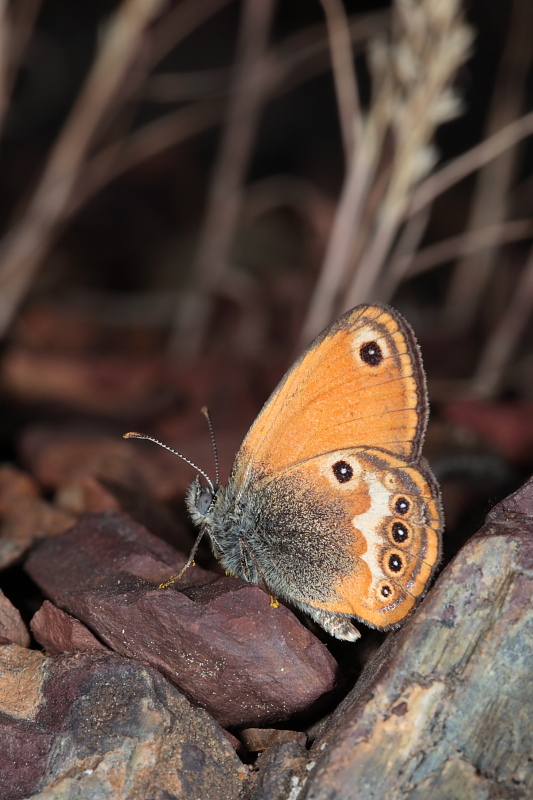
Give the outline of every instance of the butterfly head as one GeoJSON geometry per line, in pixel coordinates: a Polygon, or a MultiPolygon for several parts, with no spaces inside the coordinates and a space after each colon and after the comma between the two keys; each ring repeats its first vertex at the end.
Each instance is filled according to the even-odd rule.
{"type": "Polygon", "coordinates": [[[214,508],[219,487],[211,484],[207,485],[202,484],[198,474],[195,479],[189,486],[186,495],[186,506],[194,524],[200,527],[209,521],[214,508]]]}

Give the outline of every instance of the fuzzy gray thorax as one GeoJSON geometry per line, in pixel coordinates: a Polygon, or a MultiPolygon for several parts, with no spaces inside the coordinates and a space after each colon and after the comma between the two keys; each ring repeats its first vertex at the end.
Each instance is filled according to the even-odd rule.
{"type": "Polygon", "coordinates": [[[253,497],[251,493],[246,497],[236,492],[236,488],[231,479],[226,487],[218,485],[212,491],[210,487],[202,486],[198,475],[188,488],[186,499],[186,505],[193,523],[209,535],[212,551],[227,573],[253,583],[259,583],[260,579],[251,554],[251,549],[248,544],[253,540],[258,524],[258,514],[253,502],[253,497]]]}

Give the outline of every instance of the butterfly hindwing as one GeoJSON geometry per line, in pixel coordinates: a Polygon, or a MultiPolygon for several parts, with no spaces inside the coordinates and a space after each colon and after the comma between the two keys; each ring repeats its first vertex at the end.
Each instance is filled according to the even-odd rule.
{"type": "Polygon", "coordinates": [[[281,597],[317,608],[356,617],[373,626],[383,628],[395,624],[409,612],[423,593],[439,557],[440,547],[439,533],[441,516],[438,490],[430,475],[385,452],[371,448],[353,448],[320,455],[281,472],[274,477],[256,481],[254,491],[259,506],[258,523],[251,540],[258,567],[269,587],[281,597]]]}

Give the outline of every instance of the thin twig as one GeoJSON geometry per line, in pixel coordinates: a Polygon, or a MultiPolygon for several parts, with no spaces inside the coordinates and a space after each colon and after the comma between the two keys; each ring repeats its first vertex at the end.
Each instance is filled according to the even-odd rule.
{"type": "Polygon", "coordinates": [[[123,141],[117,142],[102,149],[85,164],[78,180],[67,212],[69,216],[73,214],[104,186],[145,161],[178,144],[213,127],[220,122],[223,111],[222,101],[206,101],[192,104],[145,125],[135,131],[123,141]]]}
{"type": "Polygon", "coordinates": [[[149,70],[153,69],[182,41],[208,20],[229,4],[233,0],[181,0],[174,8],[169,10],[160,20],[155,22],[150,37],[150,51],[148,65],[149,70]]]}
{"type": "Polygon", "coordinates": [[[419,251],[405,265],[405,277],[409,279],[463,255],[513,242],[524,240],[533,237],[533,220],[515,220],[487,227],[483,229],[452,237],[419,251]]]}
{"type": "Polygon", "coordinates": [[[39,184],[31,199],[27,211],[11,229],[0,244],[1,284],[0,332],[5,331],[29,286],[44,255],[50,248],[70,199],[78,173],[100,123],[120,87],[138,49],[147,28],[164,4],[164,0],[125,0],[108,27],[97,58],[76,103],[55,144],[39,184]]]}
{"type": "Polygon", "coordinates": [[[476,374],[472,382],[471,389],[472,394],[484,396],[492,396],[500,385],[505,366],[530,320],[533,303],[533,248],[510,300],[501,319],[494,329],[486,344],[480,360],[476,374]]]}
{"type": "Polygon", "coordinates": [[[426,230],[431,214],[431,207],[428,206],[416,215],[408,220],[390,256],[390,266],[384,273],[377,287],[376,296],[380,301],[389,302],[393,296],[398,286],[405,277],[417,256],[417,252],[426,230]]]}
{"type": "Polygon", "coordinates": [[[414,191],[408,206],[403,217],[407,218],[417,213],[454,185],[520,141],[533,133],[533,112],[530,112],[483,141],[424,180],[414,191]]]}
{"type": "Polygon", "coordinates": [[[264,0],[260,4],[254,0],[245,0],[242,11],[234,85],[227,111],[227,117],[209,191],[205,218],[192,271],[194,286],[187,292],[177,315],[175,334],[170,343],[171,349],[191,357],[198,353],[203,340],[212,302],[212,295],[221,281],[227,265],[242,207],[242,187],[247,172],[260,114],[265,101],[266,89],[262,67],[268,45],[275,0],[264,0]]]}
{"type": "MultiPolygon", "coordinates": [[[[303,83],[329,70],[332,66],[325,56],[329,51],[326,25],[314,24],[288,36],[271,49],[267,55],[263,69],[271,73],[270,81],[277,93],[287,94],[303,83]]],[[[218,95],[227,93],[230,87],[232,68],[223,67],[194,72],[176,73],[159,73],[149,81],[145,97],[152,102],[165,103],[173,103],[204,99],[208,95],[218,95]]],[[[375,12],[347,19],[347,33],[349,37],[351,50],[356,54],[361,51],[366,42],[387,27],[390,15],[386,12],[375,12]]]]}
{"type": "Polygon", "coordinates": [[[11,4],[10,19],[11,24],[9,48],[9,61],[8,70],[9,76],[8,80],[11,92],[14,85],[28,45],[34,30],[36,21],[42,5],[42,0],[17,0],[17,2],[11,4]]]}
{"type": "Polygon", "coordinates": [[[11,34],[7,0],[0,0],[0,128],[2,127],[9,101],[9,79],[8,75],[9,63],[9,40],[11,34]]]}
{"type": "MultiPolygon", "coordinates": [[[[533,51],[531,47],[531,0],[514,0],[504,49],[493,94],[486,127],[488,135],[494,133],[516,118],[523,109],[527,75],[531,66],[533,51]]],[[[480,304],[485,298],[485,290],[500,257],[498,247],[475,252],[460,259],[454,266],[444,309],[444,318],[449,328],[467,330],[480,304]]],[[[511,184],[515,173],[519,150],[513,147],[483,167],[476,177],[476,186],[466,230],[475,231],[504,221],[508,215],[511,184]]]]}
{"type": "Polygon", "coordinates": [[[348,20],[342,0],[320,0],[324,11],[327,25],[330,54],[343,142],[346,165],[350,163],[355,148],[360,137],[362,124],[358,90],[354,66],[348,20]]]}

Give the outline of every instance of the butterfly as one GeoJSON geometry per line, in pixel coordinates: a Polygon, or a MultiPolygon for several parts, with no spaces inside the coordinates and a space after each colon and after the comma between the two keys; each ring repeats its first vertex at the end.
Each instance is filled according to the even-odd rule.
{"type": "Polygon", "coordinates": [[[203,485],[198,475],[189,488],[185,502],[191,517],[203,536],[207,532],[214,554],[228,574],[262,586],[272,595],[299,608],[333,637],[353,641],[361,636],[352,619],[378,629],[394,628],[412,611],[425,592],[440,558],[443,521],[439,487],[421,451],[428,418],[426,383],[420,352],[411,327],[399,313],[386,305],[359,305],[339,318],[311,343],[283,378],[252,425],[237,454],[227,485],[203,485]]]}

